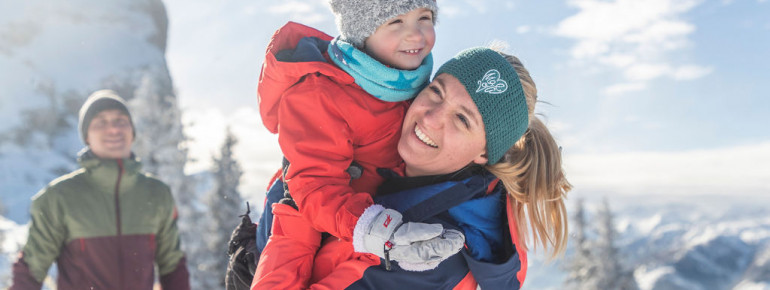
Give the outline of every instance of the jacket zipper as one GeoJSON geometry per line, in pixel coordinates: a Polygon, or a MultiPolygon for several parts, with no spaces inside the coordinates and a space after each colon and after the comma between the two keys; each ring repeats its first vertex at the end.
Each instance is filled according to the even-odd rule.
{"type": "Polygon", "coordinates": [[[119,168],[117,179],[114,192],[115,196],[116,221],[117,225],[118,254],[117,258],[119,274],[118,272],[118,281],[121,288],[123,287],[123,272],[122,249],[122,239],[121,218],[120,209],[119,192],[119,188],[124,168],[123,167],[123,163],[121,159],[117,159],[118,168],[119,168]]]}

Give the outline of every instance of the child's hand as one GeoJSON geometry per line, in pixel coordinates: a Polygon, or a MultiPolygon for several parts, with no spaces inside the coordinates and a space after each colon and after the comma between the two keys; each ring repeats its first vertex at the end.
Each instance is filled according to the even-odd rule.
{"type": "Polygon", "coordinates": [[[442,225],[438,224],[415,223],[413,222],[402,224],[402,217],[400,213],[391,209],[385,209],[378,205],[374,205],[365,212],[358,222],[354,235],[354,247],[357,252],[372,253],[384,259],[388,270],[390,266],[390,260],[397,261],[405,270],[422,271],[435,268],[440,262],[455,254],[461,250],[464,244],[464,235],[457,230],[445,230],[442,225]]]}

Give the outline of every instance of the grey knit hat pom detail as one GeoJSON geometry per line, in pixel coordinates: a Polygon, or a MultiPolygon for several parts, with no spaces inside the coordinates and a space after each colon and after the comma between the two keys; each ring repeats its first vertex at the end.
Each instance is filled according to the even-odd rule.
{"type": "Polygon", "coordinates": [[[80,136],[85,145],[87,142],[87,137],[88,129],[93,118],[102,111],[114,109],[121,111],[128,116],[134,136],[134,138],[136,134],[131,116],[125,101],[112,90],[99,90],[90,95],[80,109],[79,114],[79,130],[80,136]]]}
{"type": "Polygon", "coordinates": [[[497,52],[488,48],[478,47],[462,51],[439,68],[435,76],[446,73],[456,77],[464,86],[481,114],[485,129],[487,145],[487,156],[489,165],[499,163],[506,152],[518,141],[528,128],[529,122],[529,116],[525,93],[517,73],[511,64],[501,55],[497,52]]]}
{"type": "Polygon", "coordinates": [[[342,38],[353,45],[358,48],[363,48],[365,40],[376,31],[377,28],[388,20],[399,15],[404,14],[419,8],[426,8],[433,12],[433,21],[435,25],[438,9],[436,0],[328,0],[332,11],[335,15],[336,23],[342,38]]]}

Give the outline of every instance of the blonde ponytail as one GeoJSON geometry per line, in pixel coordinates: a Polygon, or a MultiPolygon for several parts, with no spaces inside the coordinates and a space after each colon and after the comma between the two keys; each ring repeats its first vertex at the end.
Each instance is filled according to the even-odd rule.
{"type": "Polygon", "coordinates": [[[563,253],[566,247],[568,236],[568,223],[564,198],[572,187],[566,178],[562,167],[560,150],[549,130],[542,121],[533,114],[537,96],[536,87],[528,72],[516,57],[501,53],[513,65],[519,76],[526,95],[529,109],[529,127],[525,134],[506,152],[502,162],[486,167],[489,171],[497,176],[503,183],[511,197],[514,219],[523,250],[528,250],[527,242],[531,236],[536,248],[541,245],[553,258],[563,253]]]}

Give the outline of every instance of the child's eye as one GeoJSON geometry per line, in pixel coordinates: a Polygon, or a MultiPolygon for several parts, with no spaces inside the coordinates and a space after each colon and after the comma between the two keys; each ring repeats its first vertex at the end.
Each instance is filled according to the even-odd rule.
{"type": "Polygon", "coordinates": [[[432,16],[428,15],[425,15],[421,17],[420,20],[428,20],[432,21],[432,16]]]}
{"type": "Polygon", "coordinates": [[[400,19],[394,19],[393,21],[389,22],[389,25],[402,23],[403,21],[400,19]]]}

